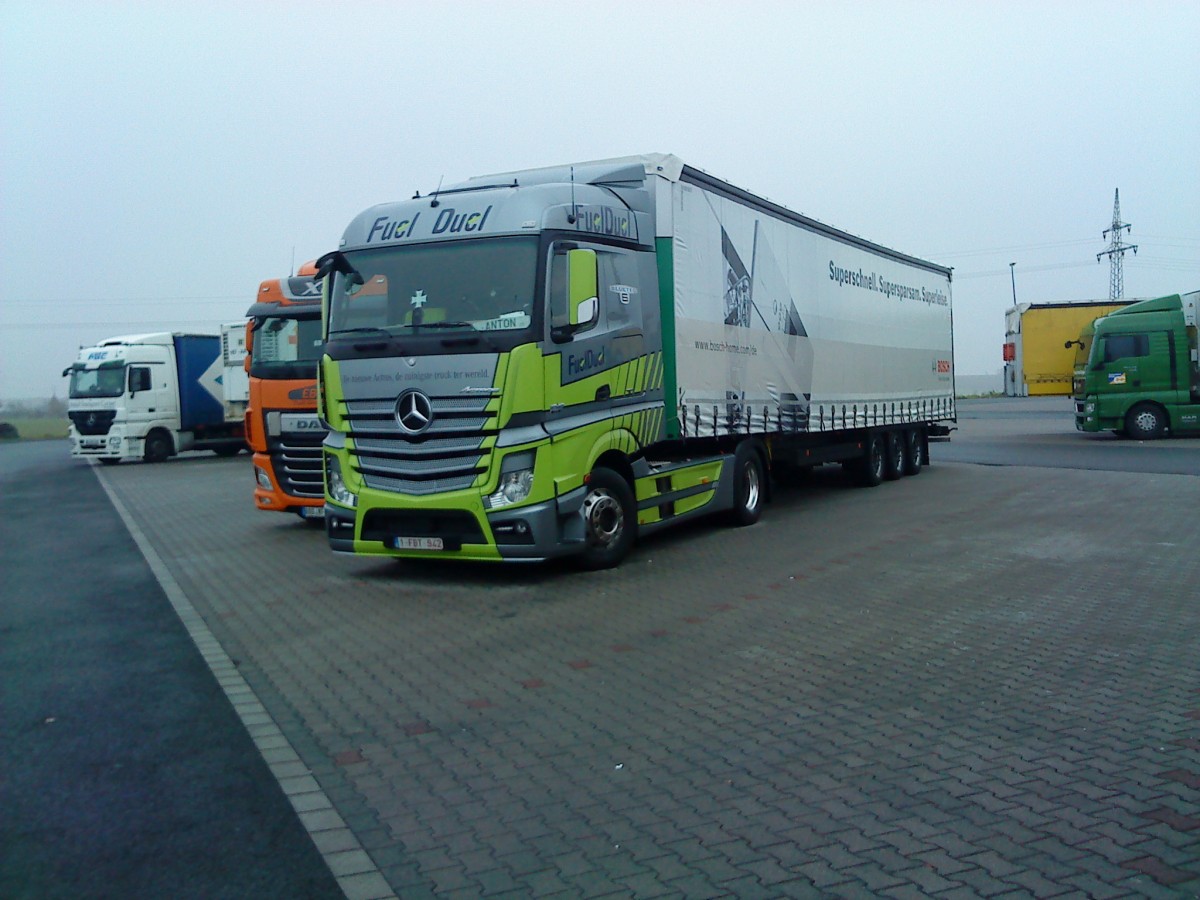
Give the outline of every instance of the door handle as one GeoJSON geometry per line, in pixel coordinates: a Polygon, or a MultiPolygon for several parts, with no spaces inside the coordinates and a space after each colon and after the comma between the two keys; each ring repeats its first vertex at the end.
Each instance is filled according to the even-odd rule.
{"type": "Polygon", "coordinates": [[[595,400],[600,401],[609,399],[611,395],[611,385],[605,384],[596,389],[595,396],[595,400]]]}

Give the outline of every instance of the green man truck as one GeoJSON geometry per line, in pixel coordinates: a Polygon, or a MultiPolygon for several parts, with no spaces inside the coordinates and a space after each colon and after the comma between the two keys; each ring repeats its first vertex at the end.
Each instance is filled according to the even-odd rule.
{"type": "Polygon", "coordinates": [[[720,513],[734,525],[757,522],[775,473],[841,462],[866,486],[918,472],[927,460],[929,437],[946,435],[955,416],[950,269],[879,246],[737,188],[669,155],[655,154],[491,175],[363,211],[347,227],[339,249],[317,261],[325,289],[318,408],[329,429],[324,445],[327,535],[333,551],[400,557],[533,561],[573,555],[585,569],[619,564],[638,537],[699,516],[720,513]]]}
{"type": "Polygon", "coordinates": [[[1141,440],[1200,430],[1200,352],[1197,341],[1197,307],[1200,303],[1200,291],[1182,295],[1171,295],[1134,303],[1095,320],[1084,328],[1080,338],[1067,344],[1077,346],[1073,382],[1076,429],[1085,432],[1111,431],[1141,440]]]}

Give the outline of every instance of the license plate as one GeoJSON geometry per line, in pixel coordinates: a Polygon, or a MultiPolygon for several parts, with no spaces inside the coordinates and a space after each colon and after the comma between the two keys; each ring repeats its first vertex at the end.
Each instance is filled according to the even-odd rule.
{"type": "Polygon", "coordinates": [[[436,537],[397,537],[393,539],[393,545],[394,549],[403,550],[434,550],[439,551],[444,549],[443,539],[436,537]]]}
{"type": "Polygon", "coordinates": [[[308,519],[325,518],[325,510],[324,506],[319,506],[315,507],[302,507],[300,513],[301,517],[308,519]]]}

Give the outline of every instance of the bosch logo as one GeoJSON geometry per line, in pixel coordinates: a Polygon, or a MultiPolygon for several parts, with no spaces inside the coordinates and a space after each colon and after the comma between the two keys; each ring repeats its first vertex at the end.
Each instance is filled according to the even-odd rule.
{"type": "Polygon", "coordinates": [[[410,390],[401,394],[397,400],[395,408],[395,418],[401,430],[410,435],[417,435],[423,433],[431,424],[433,417],[432,404],[429,397],[419,390],[410,390]]]}

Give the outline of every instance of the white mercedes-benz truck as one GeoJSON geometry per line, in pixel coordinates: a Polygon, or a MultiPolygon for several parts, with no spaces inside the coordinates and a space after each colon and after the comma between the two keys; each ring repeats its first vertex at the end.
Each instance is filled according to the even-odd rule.
{"type": "Polygon", "coordinates": [[[188,450],[211,450],[220,455],[233,455],[245,448],[243,420],[248,396],[248,379],[244,368],[245,322],[223,325],[220,334],[163,333],[117,336],[81,350],[76,361],[62,373],[70,377],[68,407],[72,456],[109,464],[140,459],[155,463],[188,450]]]}

